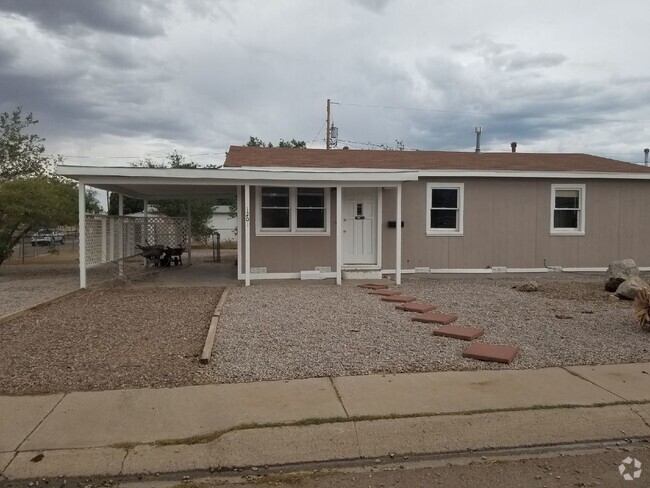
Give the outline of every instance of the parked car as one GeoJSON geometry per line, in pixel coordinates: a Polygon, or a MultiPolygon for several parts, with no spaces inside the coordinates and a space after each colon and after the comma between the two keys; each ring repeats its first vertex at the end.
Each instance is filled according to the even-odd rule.
{"type": "Polygon", "coordinates": [[[31,236],[31,245],[34,246],[40,245],[45,246],[53,244],[65,244],[65,237],[63,233],[55,229],[41,229],[31,236]]]}

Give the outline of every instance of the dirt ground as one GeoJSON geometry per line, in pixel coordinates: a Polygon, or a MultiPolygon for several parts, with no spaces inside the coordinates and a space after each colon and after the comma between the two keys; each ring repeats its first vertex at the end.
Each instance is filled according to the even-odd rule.
{"type": "MultiPolygon", "coordinates": [[[[379,488],[401,487],[418,488],[444,487],[449,488],[514,488],[625,487],[650,487],[650,473],[646,468],[650,463],[650,451],[645,447],[640,446],[636,448],[615,448],[606,452],[584,453],[561,453],[542,458],[508,459],[481,456],[468,464],[451,459],[447,462],[427,463],[434,466],[415,468],[398,464],[390,466],[379,464],[354,471],[342,473],[323,471],[252,476],[249,483],[233,485],[242,488],[250,488],[262,486],[290,486],[298,488],[354,488],[358,487],[379,488]],[[639,478],[626,481],[620,473],[618,468],[627,457],[640,461],[642,466],[639,478]]],[[[200,487],[224,486],[223,482],[206,482],[193,484],[200,487]]],[[[623,474],[633,475],[636,468],[627,465],[623,474]]]]}
{"type": "Polygon", "coordinates": [[[191,384],[213,312],[223,288],[205,287],[161,288],[140,288],[130,286],[85,290],[40,309],[31,311],[13,320],[0,324],[0,342],[2,349],[0,356],[0,394],[22,394],[149,387],[171,387],[191,384]]]}

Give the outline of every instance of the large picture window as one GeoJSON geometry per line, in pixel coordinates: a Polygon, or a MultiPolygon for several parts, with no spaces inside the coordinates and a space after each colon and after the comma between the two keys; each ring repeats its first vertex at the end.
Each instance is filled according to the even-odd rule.
{"type": "Polygon", "coordinates": [[[321,235],[329,232],[328,218],[329,204],[329,192],[324,188],[298,187],[258,187],[256,195],[257,199],[257,223],[256,228],[259,235],[301,234],[310,235],[317,234],[321,235]]]}
{"type": "Polygon", "coordinates": [[[584,235],[584,227],[585,220],[584,216],[585,212],[585,185],[557,184],[552,185],[551,200],[551,234],[578,235],[584,235]]]}
{"type": "Polygon", "coordinates": [[[463,217],[464,185],[460,183],[449,184],[445,183],[429,183],[427,186],[427,226],[426,231],[427,235],[442,235],[453,236],[462,235],[463,231],[463,217]]]}

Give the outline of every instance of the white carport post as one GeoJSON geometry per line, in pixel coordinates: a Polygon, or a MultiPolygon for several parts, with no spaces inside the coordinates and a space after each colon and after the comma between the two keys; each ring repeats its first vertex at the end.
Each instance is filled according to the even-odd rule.
{"type": "Polygon", "coordinates": [[[123,261],[124,257],[124,249],[125,229],[125,225],[123,217],[124,213],[124,197],[122,193],[118,193],[118,223],[119,233],[118,231],[119,241],[118,246],[119,246],[118,269],[118,276],[123,278],[124,272],[124,265],[123,261]]]}
{"type": "Polygon", "coordinates": [[[396,207],[396,255],[395,278],[396,285],[401,285],[401,265],[402,243],[402,229],[401,225],[402,221],[402,188],[401,183],[397,186],[396,207]]]}
{"type": "Polygon", "coordinates": [[[342,188],[340,185],[336,187],[336,284],[341,286],[342,280],[342,188]]]}
{"type": "Polygon", "coordinates": [[[250,286],[250,245],[251,241],[250,234],[250,185],[246,184],[244,188],[244,207],[245,229],[245,276],[245,286],[250,286]]]}
{"type": "MultiPolygon", "coordinates": [[[[144,198],[143,203],[144,226],[144,231],[142,234],[142,239],[144,239],[144,244],[148,245],[149,236],[148,217],[148,200],[144,198]]],[[[143,257],[144,265],[146,269],[148,266],[148,259],[145,257],[143,257]]]]}
{"type": "Polygon", "coordinates": [[[190,200],[187,200],[187,209],[188,231],[188,265],[192,265],[192,219],[191,204],[190,200]]]}
{"type": "Polygon", "coordinates": [[[79,223],[78,227],[79,233],[79,261],[80,283],[80,288],[85,289],[87,285],[86,282],[86,246],[85,231],[86,225],[85,218],[86,214],[85,209],[86,204],[85,201],[85,184],[80,181],[79,184],[78,211],[79,223]]]}

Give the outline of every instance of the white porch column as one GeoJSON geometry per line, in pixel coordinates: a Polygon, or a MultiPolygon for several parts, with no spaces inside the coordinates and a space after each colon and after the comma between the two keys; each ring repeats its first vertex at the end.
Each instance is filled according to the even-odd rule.
{"type": "Polygon", "coordinates": [[[396,255],[395,278],[395,283],[399,286],[401,283],[401,265],[402,243],[402,229],[401,225],[402,219],[402,187],[401,183],[397,186],[396,207],[396,255]]]}
{"type": "Polygon", "coordinates": [[[237,278],[238,280],[242,279],[242,238],[241,240],[243,226],[241,218],[242,212],[241,210],[242,206],[241,186],[239,184],[237,187],[236,204],[237,212],[236,216],[237,226],[237,278]]]}
{"type": "Polygon", "coordinates": [[[79,231],[79,264],[80,288],[84,289],[87,287],[86,278],[86,239],[85,233],[86,225],[85,218],[86,214],[85,209],[86,204],[85,199],[85,184],[79,181],[78,213],[79,221],[78,229],[79,231]]]}
{"type": "Polygon", "coordinates": [[[124,250],[125,228],[123,216],[124,214],[124,198],[123,194],[119,193],[118,196],[118,227],[119,231],[118,234],[119,238],[118,247],[119,251],[118,262],[118,276],[122,277],[124,273],[124,266],[123,262],[124,254],[124,250]]]}
{"type": "Polygon", "coordinates": [[[192,222],[191,203],[189,199],[187,202],[187,208],[188,230],[188,265],[192,265],[192,222]]]}
{"type": "Polygon", "coordinates": [[[342,188],[340,185],[336,187],[336,281],[337,285],[341,285],[342,281],[342,188]]]}
{"type": "Polygon", "coordinates": [[[246,184],[244,188],[244,208],[245,230],[245,286],[250,286],[250,245],[251,241],[250,234],[250,185],[246,184]]]}

